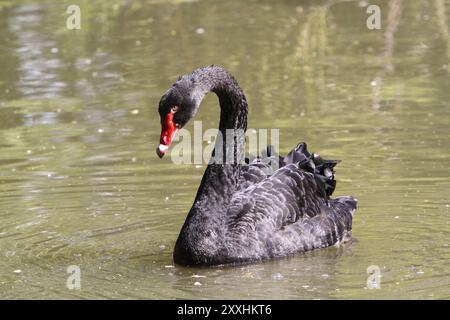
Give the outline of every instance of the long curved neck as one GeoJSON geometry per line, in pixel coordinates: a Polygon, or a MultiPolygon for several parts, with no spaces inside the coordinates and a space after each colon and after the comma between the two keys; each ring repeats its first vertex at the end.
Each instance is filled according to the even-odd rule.
{"type": "Polygon", "coordinates": [[[188,76],[192,86],[191,97],[198,108],[205,95],[209,92],[213,92],[218,96],[220,105],[220,115],[219,132],[212,158],[205,172],[194,203],[193,210],[200,201],[214,199],[217,204],[223,206],[234,193],[236,184],[239,178],[240,168],[240,161],[243,157],[245,140],[245,132],[247,128],[247,121],[248,105],[244,94],[234,77],[228,71],[219,67],[211,66],[196,70],[192,74],[188,76]]]}
{"type": "Polygon", "coordinates": [[[247,103],[244,95],[233,76],[221,68],[212,66],[195,70],[191,75],[185,76],[179,80],[188,85],[190,97],[198,108],[205,95],[211,91],[217,94],[221,106],[219,131],[211,160],[204,174],[193,205],[185,221],[175,246],[174,253],[178,260],[191,263],[194,256],[201,256],[202,252],[216,248],[215,243],[223,240],[223,233],[227,218],[226,213],[233,195],[236,189],[240,174],[240,163],[217,162],[217,154],[220,148],[231,147],[233,157],[239,159],[239,155],[244,152],[245,131],[247,126],[247,103]],[[227,129],[240,130],[244,134],[231,138],[227,138],[227,129]],[[220,140],[221,135],[225,141],[221,147],[220,140]]]}
{"type": "Polygon", "coordinates": [[[222,133],[227,129],[240,129],[245,132],[247,125],[247,119],[248,105],[244,93],[233,76],[229,72],[222,68],[213,66],[198,69],[188,76],[193,87],[191,95],[197,107],[198,108],[205,95],[209,92],[213,92],[218,96],[221,110],[219,128],[222,133]]]}

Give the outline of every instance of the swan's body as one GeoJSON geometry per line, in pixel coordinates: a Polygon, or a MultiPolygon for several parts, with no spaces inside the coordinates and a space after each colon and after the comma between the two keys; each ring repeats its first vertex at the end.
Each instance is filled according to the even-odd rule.
{"type": "MultiPolygon", "coordinates": [[[[356,209],[356,200],[351,197],[330,198],[335,186],[333,166],[339,161],[328,161],[308,152],[305,144],[300,144],[284,158],[277,156],[269,149],[266,158],[256,160],[248,164],[230,163],[223,164],[214,157],[205,172],[193,205],[180,232],[173,255],[175,263],[186,265],[211,265],[235,263],[246,263],[282,257],[336,244],[348,238],[351,230],[353,213],[356,209]],[[279,161],[279,169],[270,173],[268,160],[279,161]]],[[[159,109],[162,123],[161,144],[157,151],[161,157],[166,151],[177,128],[184,126],[188,120],[194,116],[205,94],[212,90],[218,95],[221,109],[221,116],[219,128],[225,138],[225,129],[247,129],[247,102],[235,79],[225,69],[212,66],[195,70],[192,74],[182,76],[162,98],[159,109]]],[[[238,138],[230,142],[234,158],[239,159],[243,151],[243,141],[238,138]]]]}

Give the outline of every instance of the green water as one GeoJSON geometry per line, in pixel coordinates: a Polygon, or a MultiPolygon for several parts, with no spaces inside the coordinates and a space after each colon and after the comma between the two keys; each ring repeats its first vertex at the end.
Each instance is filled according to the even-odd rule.
{"type": "MultiPolygon", "coordinates": [[[[443,0],[423,1],[372,1],[381,7],[382,30],[368,30],[366,24],[368,2],[360,1],[175,1],[78,1],[82,15],[80,31],[65,29],[69,1],[18,2],[0,1],[0,298],[125,298],[170,299],[174,298],[367,299],[450,299],[450,63],[450,3],[443,0]],[[354,195],[360,200],[353,227],[354,242],[338,248],[329,248],[283,260],[239,267],[198,269],[173,266],[171,253],[180,228],[191,205],[205,166],[172,164],[169,157],[159,161],[154,151],[159,141],[160,126],[157,107],[160,97],[179,75],[212,63],[224,66],[236,76],[247,95],[250,107],[249,128],[280,128],[280,152],[285,153],[300,141],[307,141],[310,149],[324,156],[344,160],[337,168],[337,195],[354,195]],[[66,285],[68,265],[78,265],[81,270],[81,290],[69,290],[66,285]],[[366,289],[367,267],[377,265],[381,272],[381,289],[366,289]]],[[[205,100],[196,120],[203,120],[203,128],[215,128],[218,123],[217,99],[212,95],[205,100]]]]}

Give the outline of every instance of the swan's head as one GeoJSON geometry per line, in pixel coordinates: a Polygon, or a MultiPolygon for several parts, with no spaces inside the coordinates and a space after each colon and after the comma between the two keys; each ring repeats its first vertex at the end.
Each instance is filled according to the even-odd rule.
{"type": "Polygon", "coordinates": [[[199,104],[192,97],[192,92],[186,82],[181,79],[171,87],[162,97],[159,104],[159,111],[161,123],[161,130],[160,143],[156,151],[158,156],[162,158],[170,146],[174,137],[175,137],[177,130],[183,127],[195,114],[199,104]]]}

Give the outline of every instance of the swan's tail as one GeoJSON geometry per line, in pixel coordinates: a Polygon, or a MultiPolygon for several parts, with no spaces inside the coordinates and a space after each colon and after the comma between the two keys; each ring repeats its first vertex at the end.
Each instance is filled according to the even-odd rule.
{"type": "Polygon", "coordinates": [[[335,213],[334,217],[333,222],[336,226],[336,230],[340,230],[338,226],[341,226],[340,240],[336,243],[346,242],[350,241],[352,237],[351,236],[352,224],[354,213],[356,212],[358,200],[351,196],[340,196],[329,201],[330,209],[335,213]]]}
{"type": "Polygon", "coordinates": [[[353,216],[356,211],[357,207],[358,199],[355,198],[351,196],[341,196],[331,200],[334,202],[341,203],[346,210],[346,211],[350,212],[352,216],[353,216]]]}

